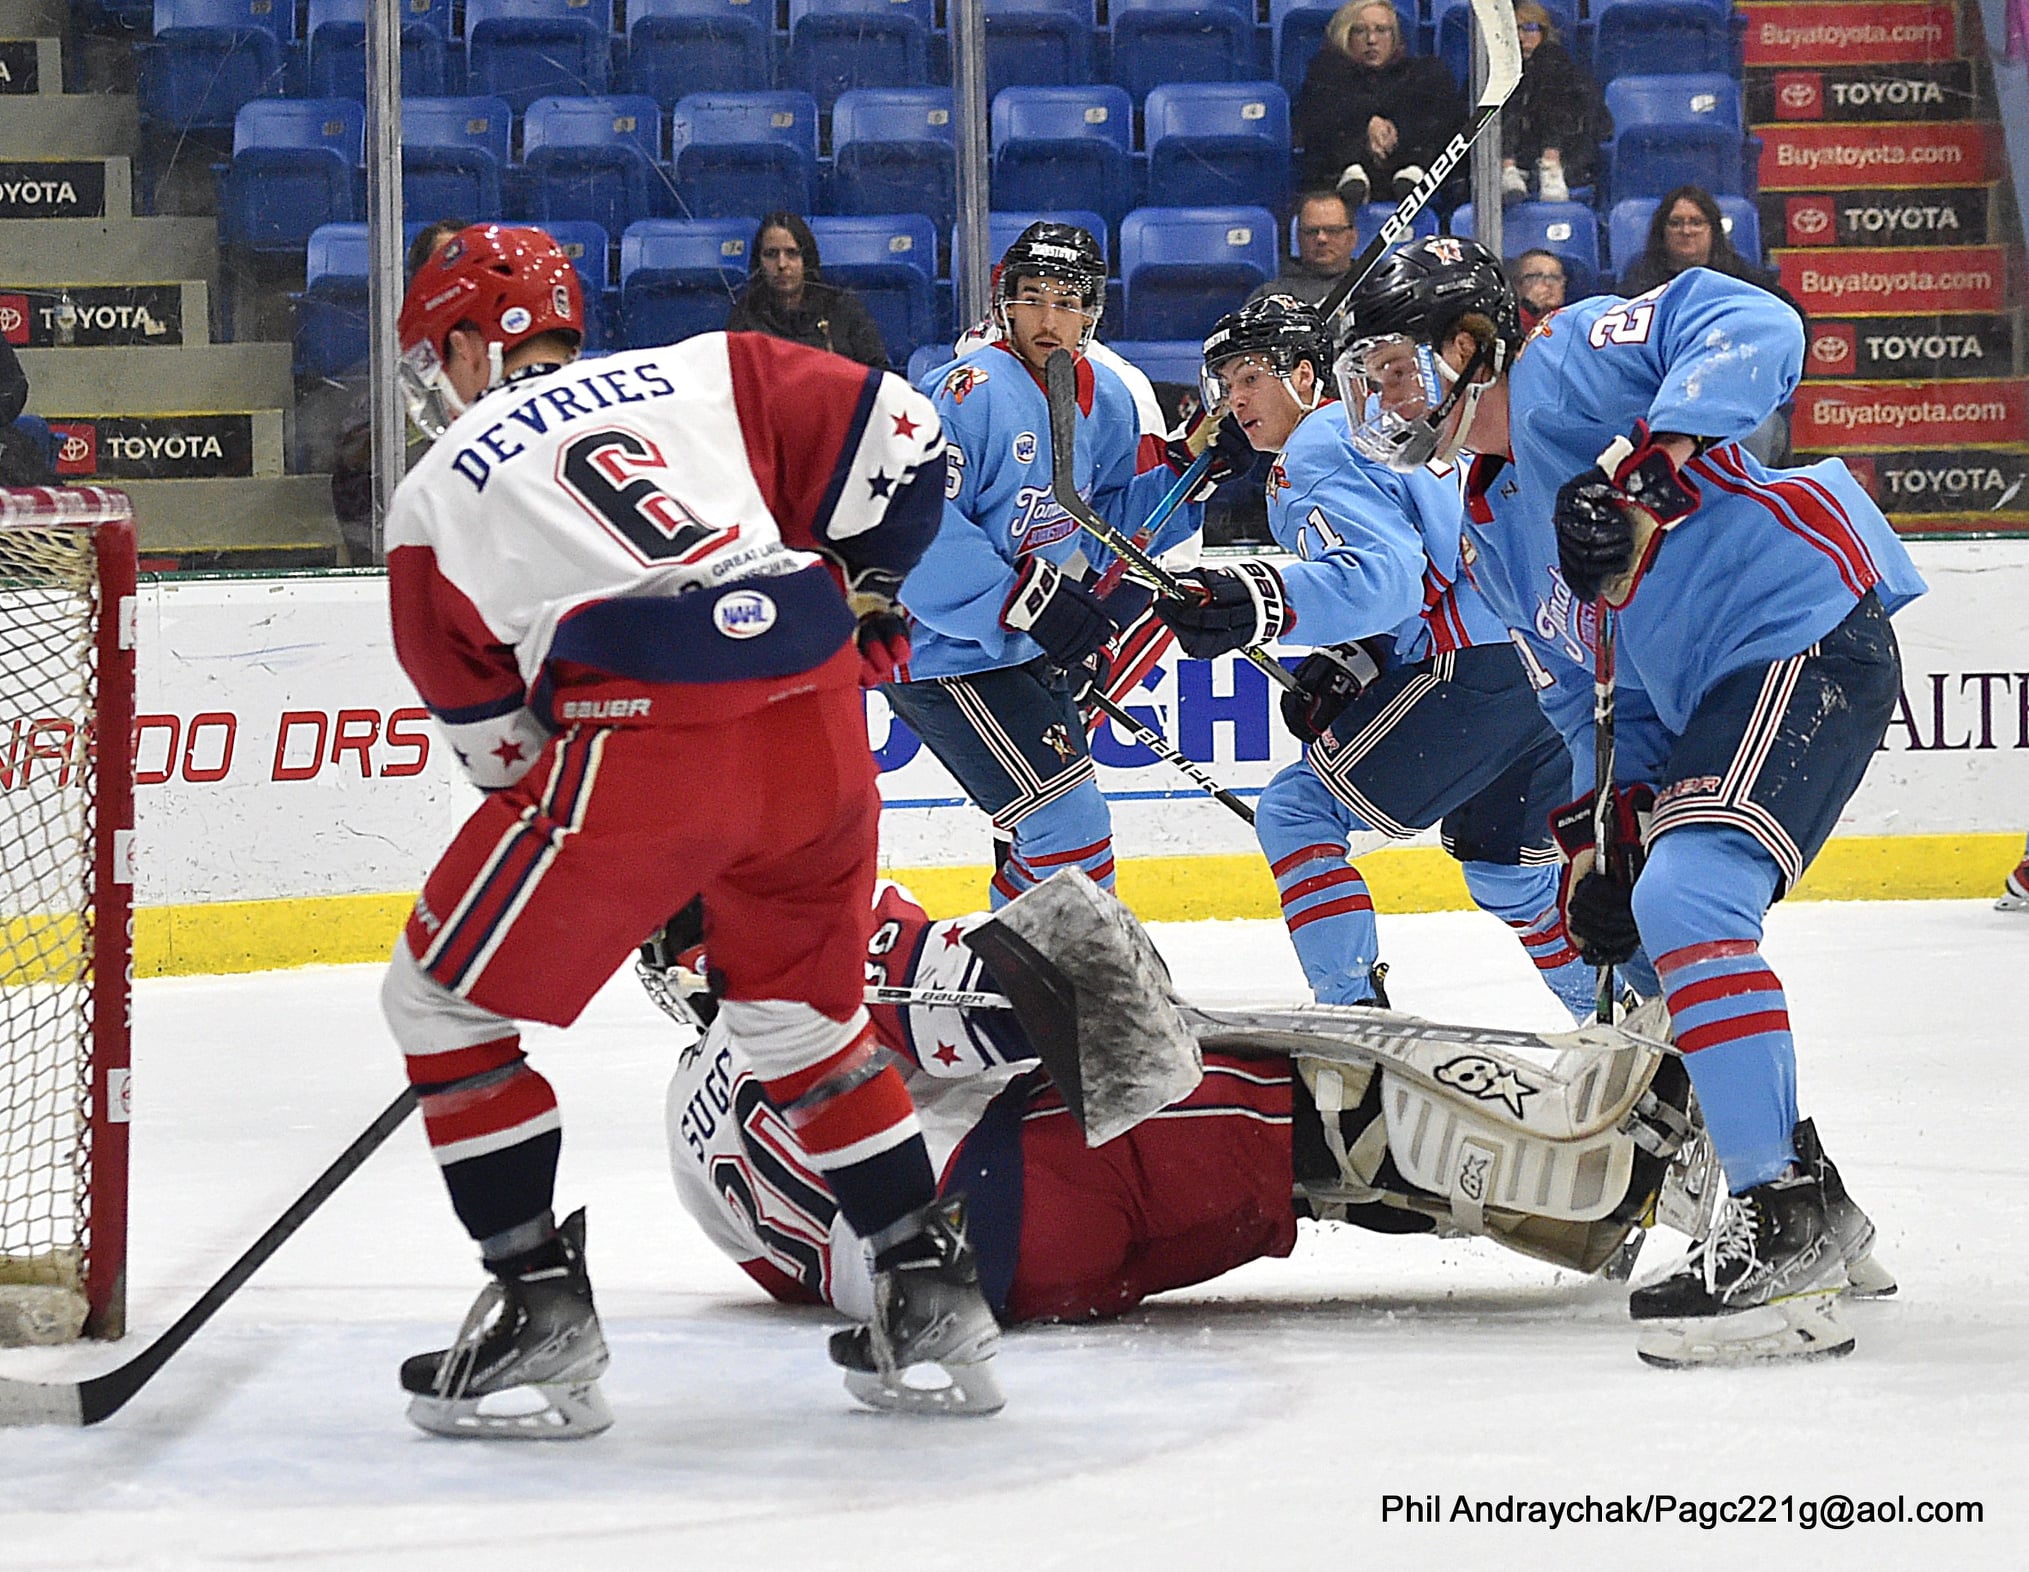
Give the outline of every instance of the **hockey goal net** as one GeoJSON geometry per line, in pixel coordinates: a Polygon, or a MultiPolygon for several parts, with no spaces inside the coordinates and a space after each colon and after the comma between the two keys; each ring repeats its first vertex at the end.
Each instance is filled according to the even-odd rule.
{"type": "Polygon", "coordinates": [[[124,1331],[134,676],[135,536],[129,500],[116,490],[0,488],[0,1343],[55,1342],[86,1335],[113,1337],[124,1331]]]}

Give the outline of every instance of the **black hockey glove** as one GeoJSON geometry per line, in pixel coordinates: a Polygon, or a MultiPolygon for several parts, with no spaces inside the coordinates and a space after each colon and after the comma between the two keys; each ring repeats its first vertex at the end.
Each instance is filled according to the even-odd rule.
{"type": "Polygon", "coordinates": [[[1116,628],[1103,603],[1089,588],[1064,574],[1046,558],[1031,554],[1021,566],[1013,589],[1001,611],[1000,622],[1010,630],[1028,634],[1058,666],[1071,671],[1099,652],[1116,628]]]}
{"type": "Polygon", "coordinates": [[[1632,959],[1641,941],[1631,909],[1631,895],[1645,858],[1643,839],[1656,797],[1652,786],[1640,784],[1614,788],[1612,847],[1602,868],[1596,856],[1593,792],[1553,812],[1550,828],[1566,863],[1559,898],[1567,934],[1589,966],[1622,966],[1632,959]]]}
{"type": "Polygon", "coordinates": [[[1279,572],[1266,561],[1245,560],[1228,567],[1195,569],[1178,576],[1180,584],[1192,598],[1185,600],[1162,596],[1154,602],[1155,612],[1176,634],[1179,645],[1193,658],[1205,659],[1270,642],[1292,627],[1295,621],[1279,572]]]}
{"type": "MultiPolygon", "coordinates": [[[[1189,503],[1204,502],[1220,484],[1248,473],[1255,461],[1255,451],[1236,421],[1230,415],[1219,418],[1207,445],[1213,457],[1200,485],[1184,500],[1189,503]]],[[[1186,435],[1170,440],[1165,446],[1165,459],[1172,471],[1180,476],[1187,471],[1198,455],[1193,445],[1198,439],[1206,418],[1201,414],[1186,435]]]]}
{"type": "Polygon", "coordinates": [[[859,572],[847,585],[847,602],[857,621],[856,639],[861,659],[860,686],[869,690],[892,680],[897,668],[906,664],[911,654],[908,613],[897,600],[903,574],[870,567],[859,572]]]}
{"type": "Polygon", "coordinates": [[[1139,581],[1122,578],[1114,587],[1100,594],[1100,599],[1108,617],[1119,631],[1125,631],[1140,619],[1149,608],[1154,598],[1154,591],[1139,581]]]}
{"type": "Polygon", "coordinates": [[[1556,495],[1553,516],[1559,547],[1559,567],[1568,587],[1580,600],[1597,600],[1604,592],[1616,606],[1631,596],[1640,568],[1660,535],[1698,507],[1702,496],[1695,483],[1683,475],[1667,450],[1660,446],[1644,421],[1637,421],[1632,438],[1617,438],[1600,456],[1595,469],[1569,479],[1556,495]]]}
{"type": "Polygon", "coordinates": [[[1314,649],[1293,671],[1298,688],[1284,691],[1279,702],[1286,727],[1299,742],[1307,744],[1324,737],[1349,705],[1379,676],[1378,640],[1370,643],[1350,642],[1314,649]]]}

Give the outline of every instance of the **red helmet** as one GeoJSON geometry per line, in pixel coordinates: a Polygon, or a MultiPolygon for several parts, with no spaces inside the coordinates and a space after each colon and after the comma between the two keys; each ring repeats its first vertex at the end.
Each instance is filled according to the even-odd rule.
{"type": "Polygon", "coordinates": [[[496,381],[502,356],[533,336],[562,331],[581,341],[584,321],[582,292],[576,269],[551,237],[539,229],[476,223],[456,233],[417,270],[407,290],[398,322],[404,389],[418,427],[435,437],[464,407],[441,370],[451,330],[469,324],[485,338],[496,381]]]}

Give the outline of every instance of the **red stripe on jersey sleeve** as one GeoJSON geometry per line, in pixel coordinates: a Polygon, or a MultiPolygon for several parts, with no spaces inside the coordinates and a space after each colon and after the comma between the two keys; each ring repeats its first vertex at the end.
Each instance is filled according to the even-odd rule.
{"type": "Polygon", "coordinates": [[[387,562],[393,641],[399,662],[432,712],[448,719],[467,712],[498,713],[521,703],[524,687],[512,646],[497,639],[469,598],[443,574],[431,547],[404,545],[389,552],[387,562]]]}
{"type": "Polygon", "coordinates": [[[868,379],[882,374],[843,358],[762,334],[734,333],[725,336],[736,410],[752,472],[786,545],[803,550],[824,549],[819,517],[841,461],[851,459],[861,436],[859,416],[868,379]]]}

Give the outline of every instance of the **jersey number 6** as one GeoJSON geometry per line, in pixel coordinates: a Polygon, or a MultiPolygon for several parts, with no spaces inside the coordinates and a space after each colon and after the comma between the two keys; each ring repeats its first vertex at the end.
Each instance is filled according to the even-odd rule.
{"type": "Polygon", "coordinates": [[[607,429],[587,433],[568,444],[558,456],[557,479],[569,493],[645,563],[697,563],[737,536],[737,529],[713,529],[700,522],[681,501],[660,487],[649,473],[669,468],[658,446],[631,430],[607,429]]]}

